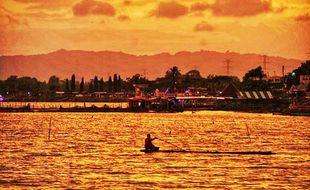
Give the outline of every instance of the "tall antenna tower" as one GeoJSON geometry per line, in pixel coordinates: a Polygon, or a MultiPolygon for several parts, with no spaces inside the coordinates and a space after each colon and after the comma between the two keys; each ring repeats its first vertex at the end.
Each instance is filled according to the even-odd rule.
{"type": "Polygon", "coordinates": [[[231,65],[230,66],[231,60],[232,59],[225,59],[224,61],[226,69],[226,73],[228,77],[230,75],[230,71],[231,65]]]}
{"type": "Polygon", "coordinates": [[[267,72],[267,63],[269,63],[267,59],[269,57],[267,55],[263,55],[263,69],[266,74],[267,72]]]}

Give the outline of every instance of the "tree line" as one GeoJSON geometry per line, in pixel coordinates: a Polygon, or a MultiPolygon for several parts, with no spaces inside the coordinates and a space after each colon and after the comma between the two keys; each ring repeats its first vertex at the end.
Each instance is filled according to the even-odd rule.
{"type": "Polygon", "coordinates": [[[110,76],[108,81],[104,82],[103,78],[98,79],[97,75],[92,79],[86,84],[85,85],[84,78],[85,77],[82,77],[80,82],[75,80],[75,74],[71,75],[71,80],[67,79],[65,79],[65,89],[61,88],[61,86],[58,82],[58,86],[55,87],[55,90],[61,91],[62,90],[65,92],[69,93],[76,92],[83,93],[87,92],[91,93],[96,92],[101,92],[105,91],[110,92],[116,92],[121,91],[121,88],[122,80],[119,75],[115,74],[114,76],[114,80],[112,82],[112,78],[110,76]]]}
{"type": "Polygon", "coordinates": [[[157,88],[161,91],[167,91],[173,93],[186,91],[190,87],[203,88],[208,89],[208,94],[215,95],[224,88],[227,84],[232,83],[240,89],[243,90],[272,90],[274,87],[281,88],[284,82],[288,84],[285,88],[290,88],[290,86],[299,84],[299,75],[310,75],[310,60],[304,63],[290,74],[282,79],[282,83],[278,84],[273,84],[263,79],[266,75],[260,66],[249,71],[244,75],[242,83],[236,76],[222,76],[210,75],[205,78],[201,76],[200,72],[197,70],[192,70],[182,75],[178,67],[175,66],[166,71],[165,75],[154,80],[150,80],[145,76],[138,74],[129,77],[124,80],[117,74],[109,77],[107,81],[104,81],[102,77],[95,76],[90,81],[85,81],[83,76],[80,80],[77,80],[75,74],[72,74],[71,78],[69,78],[62,80],[55,75],[51,76],[47,82],[37,80],[36,78],[11,76],[2,81],[0,79],[0,94],[4,96],[23,94],[27,94],[33,96],[54,96],[56,91],[62,91],[66,93],[82,93],[105,92],[113,93],[118,92],[124,92],[130,94],[134,94],[134,89],[133,84],[148,84],[147,93],[153,93],[157,88]]]}

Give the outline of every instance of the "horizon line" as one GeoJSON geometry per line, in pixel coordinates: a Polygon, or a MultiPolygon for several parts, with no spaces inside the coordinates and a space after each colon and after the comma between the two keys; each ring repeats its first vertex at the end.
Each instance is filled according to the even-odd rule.
{"type": "MultiPolygon", "coordinates": [[[[163,54],[175,55],[182,52],[187,52],[191,53],[200,52],[211,52],[220,53],[227,54],[225,53],[244,55],[253,55],[262,56],[267,54],[250,52],[246,53],[244,53],[233,51],[227,50],[224,52],[225,51],[221,51],[202,49],[193,51],[187,50],[182,50],[174,52],[164,52],[166,51],[156,53],[144,54],[136,54],[122,51],[118,50],[95,50],[75,49],[67,49],[61,48],[51,51],[38,53],[36,54],[22,54],[4,55],[0,55],[0,57],[5,57],[24,56],[29,56],[46,55],[57,52],[64,51],[70,52],[71,51],[80,51],[98,53],[103,52],[107,52],[120,53],[137,56],[153,56],[163,54]]],[[[284,57],[277,55],[267,55],[267,57],[282,58],[293,60],[291,59],[302,61],[308,60],[309,59],[296,58],[292,58],[284,57]]]]}

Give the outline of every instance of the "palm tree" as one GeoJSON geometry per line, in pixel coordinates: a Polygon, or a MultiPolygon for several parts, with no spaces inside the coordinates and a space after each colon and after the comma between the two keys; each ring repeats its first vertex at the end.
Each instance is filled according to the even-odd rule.
{"type": "Polygon", "coordinates": [[[167,71],[165,76],[165,80],[166,78],[168,83],[169,81],[171,89],[172,93],[177,92],[178,88],[179,81],[181,77],[181,74],[178,68],[179,67],[173,66],[175,67],[169,68],[171,69],[167,71]]]}

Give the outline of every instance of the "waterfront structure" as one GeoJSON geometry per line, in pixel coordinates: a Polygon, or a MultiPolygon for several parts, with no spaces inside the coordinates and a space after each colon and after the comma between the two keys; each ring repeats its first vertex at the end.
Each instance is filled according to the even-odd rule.
{"type": "Polygon", "coordinates": [[[224,97],[238,99],[273,99],[273,96],[271,92],[269,91],[240,91],[234,84],[230,83],[231,84],[228,84],[220,94],[221,97],[224,97]]]}
{"type": "Polygon", "coordinates": [[[269,78],[268,76],[268,81],[272,83],[281,83],[281,77],[279,76],[270,76],[269,78]]]}
{"type": "Polygon", "coordinates": [[[310,75],[300,75],[300,83],[301,83],[307,86],[309,84],[310,80],[310,75]]]}
{"type": "Polygon", "coordinates": [[[133,111],[142,112],[148,111],[151,109],[151,105],[154,100],[156,99],[155,97],[151,98],[147,98],[145,95],[145,89],[149,86],[146,84],[133,84],[134,90],[135,88],[135,93],[134,97],[132,97],[128,98],[129,104],[129,109],[133,111]]]}

